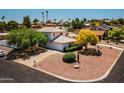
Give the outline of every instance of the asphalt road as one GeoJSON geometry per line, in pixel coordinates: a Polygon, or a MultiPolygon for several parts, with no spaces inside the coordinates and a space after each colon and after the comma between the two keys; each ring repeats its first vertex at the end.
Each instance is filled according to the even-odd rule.
{"type": "Polygon", "coordinates": [[[124,52],[123,52],[118,61],[108,76],[108,77],[103,80],[97,82],[106,83],[124,83],[124,52]]]}
{"type": "Polygon", "coordinates": [[[39,71],[23,65],[13,62],[9,61],[11,62],[3,62],[1,59],[0,61],[0,83],[66,83],[69,81],[62,80],[57,78],[44,73],[39,71]]]}

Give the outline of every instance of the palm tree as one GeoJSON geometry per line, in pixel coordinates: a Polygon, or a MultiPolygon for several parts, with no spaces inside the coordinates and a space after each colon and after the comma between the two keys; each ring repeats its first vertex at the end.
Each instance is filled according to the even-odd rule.
{"type": "Polygon", "coordinates": [[[71,19],[69,17],[68,19],[69,23],[71,19]]]}
{"type": "Polygon", "coordinates": [[[71,19],[69,17],[68,20],[71,28],[71,19]]]}
{"type": "Polygon", "coordinates": [[[56,18],[52,20],[55,22],[58,20],[56,18]]]}
{"type": "Polygon", "coordinates": [[[48,20],[48,11],[46,11],[46,23],[48,20]]]}
{"type": "Polygon", "coordinates": [[[43,24],[44,22],[44,12],[42,12],[43,24]]]}
{"type": "Polygon", "coordinates": [[[5,16],[2,16],[1,18],[4,23],[6,21],[4,20],[5,18],[5,16]]]}
{"type": "Polygon", "coordinates": [[[87,20],[85,17],[83,20],[86,24],[87,20]]]}

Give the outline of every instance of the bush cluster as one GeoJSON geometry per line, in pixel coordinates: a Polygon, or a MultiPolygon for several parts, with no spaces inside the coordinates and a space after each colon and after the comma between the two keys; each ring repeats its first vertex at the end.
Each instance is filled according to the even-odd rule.
{"type": "Polygon", "coordinates": [[[76,55],[74,53],[70,52],[66,53],[63,57],[63,61],[66,62],[70,63],[75,62],[76,55]]]}
{"type": "Polygon", "coordinates": [[[73,45],[75,44],[72,45],[71,44],[69,48],[65,48],[64,51],[67,52],[71,52],[82,49],[82,46],[78,44],[73,45]]]}

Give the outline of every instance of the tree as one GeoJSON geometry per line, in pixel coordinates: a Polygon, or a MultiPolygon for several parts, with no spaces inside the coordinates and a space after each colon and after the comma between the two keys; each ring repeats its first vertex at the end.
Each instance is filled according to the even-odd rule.
{"type": "Polygon", "coordinates": [[[39,21],[39,20],[35,18],[33,21],[33,24],[37,24],[39,21]]]}
{"type": "Polygon", "coordinates": [[[0,33],[2,33],[6,31],[6,23],[1,21],[0,22],[0,33]]]}
{"type": "Polygon", "coordinates": [[[124,39],[124,27],[119,28],[117,27],[113,29],[108,32],[108,38],[111,39],[115,40],[116,42],[116,43],[122,39],[124,39]]]}
{"type": "Polygon", "coordinates": [[[123,18],[119,18],[118,21],[118,23],[124,25],[124,19],[123,18]]]}
{"type": "Polygon", "coordinates": [[[87,20],[85,17],[83,20],[86,24],[87,20]]]}
{"type": "Polygon", "coordinates": [[[2,16],[1,18],[4,23],[6,21],[4,20],[5,18],[5,16],[2,16]]]}
{"type": "Polygon", "coordinates": [[[42,16],[43,22],[44,24],[44,12],[42,12],[42,16]]]}
{"type": "Polygon", "coordinates": [[[1,28],[5,28],[6,24],[5,23],[0,21],[0,26],[1,28]]]}
{"type": "Polygon", "coordinates": [[[69,17],[68,19],[69,23],[71,20],[69,17]]]}
{"type": "Polygon", "coordinates": [[[74,29],[81,29],[83,24],[82,23],[77,17],[75,20],[72,20],[71,24],[74,29]]]}
{"type": "Polygon", "coordinates": [[[88,29],[84,29],[86,30],[80,30],[80,31],[76,38],[77,42],[78,43],[84,46],[87,51],[88,42],[90,44],[97,44],[99,40],[96,34],[92,31],[88,29]]]}
{"type": "Polygon", "coordinates": [[[32,27],[31,26],[30,17],[29,16],[25,16],[24,18],[23,16],[23,25],[27,27],[28,28],[32,27]]]}
{"type": "Polygon", "coordinates": [[[46,23],[48,20],[48,11],[46,11],[46,23]]]}
{"type": "Polygon", "coordinates": [[[56,23],[57,21],[56,17],[55,19],[52,20],[56,23]]]}
{"type": "Polygon", "coordinates": [[[66,21],[64,24],[65,27],[70,27],[70,22],[66,21]]]}
{"type": "Polygon", "coordinates": [[[10,31],[10,32],[7,36],[8,43],[11,45],[13,45],[17,47],[19,49],[26,49],[33,46],[38,46],[36,45],[43,47],[48,41],[48,39],[46,35],[40,32],[35,32],[37,31],[30,29],[25,28],[21,29],[15,30],[10,31]]]}
{"type": "Polygon", "coordinates": [[[118,25],[118,20],[113,18],[112,17],[111,24],[112,22],[112,26],[117,25],[118,25]]]}
{"type": "Polygon", "coordinates": [[[9,31],[13,29],[18,29],[18,23],[15,21],[9,21],[7,24],[6,29],[9,31]]]}

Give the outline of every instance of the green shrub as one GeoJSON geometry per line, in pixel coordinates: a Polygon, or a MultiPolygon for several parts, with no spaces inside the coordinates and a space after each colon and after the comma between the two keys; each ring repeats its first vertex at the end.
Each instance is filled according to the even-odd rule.
{"type": "Polygon", "coordinates": [[[70,63],[75,62],[76,55],[74,53],[70,52],[68,53],[66,53],[63,57],[63,61],[66,62],[70,63]]]}
{"type": "Polygon", "coordinates": [[[79,44],[69,44],[69,47],[79,46],[79,44]]]}
{"type": "Polygon", "coordinates": [[[77,50],[81,50],[82,48],[82,46],[80,45],[70,45],[70,47],[69,48],[65,48],[64,51],[67,52],[72,52],[77,50]]]}

